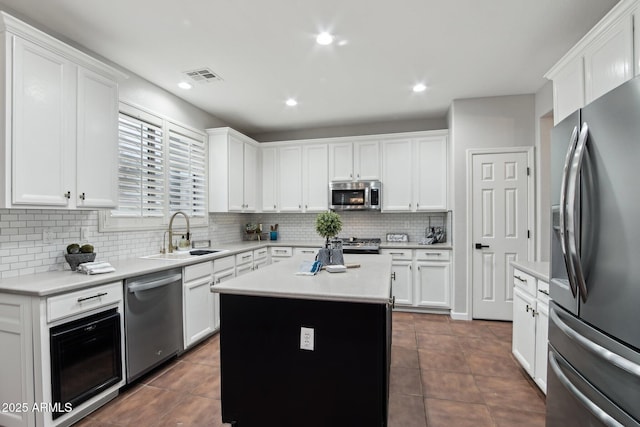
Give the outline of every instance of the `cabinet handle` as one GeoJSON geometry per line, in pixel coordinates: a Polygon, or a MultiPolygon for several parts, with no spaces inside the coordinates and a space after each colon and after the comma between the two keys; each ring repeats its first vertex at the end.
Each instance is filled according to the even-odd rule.
{"type": "Polygon", "coordinates": [[[64,195],[65,198],[70,199],[71,195],[71,192],[69,191],[67,191],[64,195]]]}
{"type": "Polygon", "coordinates": [[[410,210],[412,205],[410,202],[408,206],[409,208],[410,210]]]}
{"type": "Polygon", "coordinates": [[[301,205],[299,205],[299,209],[301,209],[301,205]]]}
{"type": "Polygon", "coordinates": [[[443,254],[439,253],[427,253],[429,252],[423,254],[426,256],[440,256],[443,254]]]}
{"type": "Polygon", "coordinates": [[[276,209],[276,205],[274,203],[273,208],[276,209]]]}
{"type": "Polygon", "coordinates": [[[360,178],[360,174],[358,172],[357,176],[358,180],[360,178]]]}
{"type": "Polygon", "coordinates": [[[88,297],[82,297],[77,299],[77,302],[80,303],[84,301],[90,300],[96,298],[100,298],[100,297],[108,295],[108,293],[98,293],[98,294],[88,297]]]}
{"type": "Polygon", "coordinates": [[[245,259],[247,259],[251,257],[250,253],[249,255],[242,256],[243,261],[245,259]]]}
{"type": "Polygon", "coordinates": [[[391,276],[392,280],[394,280],[395,282],[396,278],[396,273],[394,272],[392,272],[391,276]]]}
{"type": "Polygon", "coordinates": [[[548,296],[549,296],[549,292],[545,290],[539,289],[538,292],[542,293],[548,296]]]}
{"type": "Polygon", "coordinates": [[[78,197],[82,200],[85,200],[85,194],[84,192],[78,197]]]}
{"type": "Polygon", "coordinates": [[[404,255],[404,253],[395,252],[391,252],[388,254],[393,255],[404,255]]]}
{"type": "Polygon", "coordinates": [[[308,209],[308,205],[305,205],[305,209],[308,209]]]}
{"type": "Polygon", "coordinates": [[[524,283],[528,282],[527,281],[527,280],[520,277],[521,276],[514,275],[514,278],[524,283]]]}
{"type": "Polygon", "coordinates": [[[419,208],[419,203],[420,202],[416,203],[416,208],[419,208]]]}
{"type": "Polygon", "coordinates": [[[353,174],[351,172],[350,174],[350,178],[353,178],[353,174]]]}

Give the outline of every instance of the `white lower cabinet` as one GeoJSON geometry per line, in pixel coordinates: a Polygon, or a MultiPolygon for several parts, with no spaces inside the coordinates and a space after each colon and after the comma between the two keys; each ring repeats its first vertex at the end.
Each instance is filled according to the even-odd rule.
{"type": "Polygon", "coordinates": [[[268,247],[257,249],[253,251],[253,269],[256,270],[261,268],[269,264],[268,253],[268,247]]]}
{"type": "Polygon", "coordinates": [[[282,261],[287,259],[293,255],[293,247],[270,247],[271,262],[274,263],[282,261]]]}
{"type": "Polygon", "coordinates": [[[213,269],[213,262],[209,261],[203,263],[187,266],[183,270],[183,316],[184,348],[186,349],[209,335],[215,331],[214,318],[214,295],[209,291],[214,282],[213,269]]]}
{"type": "MultiPolygon", "coordinates": [[[[229,257],[220,258],[213,260],[214,276],[214,282],[213,286],[235,278],[235,260],[234,256],[227,256],[229,257]]],[[[220,328],[220,297],[218,293],[213,293],[214,303],[214,329],[217,330],[220,328]]]]}
{"type": "Polygon", "coordinates": [[[542,391],[546,394],[547,365],[549,300],[548,294],[549,284],[514,268],[513,315],[512,352],[516,359],[533,379],[542,391]],[[536,286],[532,291],[529,286],[531,282],[529,278],[535,280],[536,286]]]}
{"type": "Polygon", "coordinates": [[[392,294],[395,299],[395,305],[400,308],[450,309],[451,267],[449,250],[397,249],[383,249],[380,253],[392,255],[392,294]]]}
{"type": "Polygon", "coordinates": [[[243,275],[253,271],[253,251],[248,251],[241,253],[235,255],[235,266],[236,264],[235,271],[236,277],[243,275]]]}
{"type": "Polygon", "coordinates": [[[293,253],[296,255],[303,255],[311,257],[315,257],[317,254],[320,248],[306,247],[295,247],[293,253]]]}
{"type": "Polygon", "coordinates": [[[535,363],[535,317],[531,314],[535,309],[535,299],[529,294],[517,287],[513,291],[513,327],[512,350],[515,357],[529,375],[533,376],[535,363]]]}

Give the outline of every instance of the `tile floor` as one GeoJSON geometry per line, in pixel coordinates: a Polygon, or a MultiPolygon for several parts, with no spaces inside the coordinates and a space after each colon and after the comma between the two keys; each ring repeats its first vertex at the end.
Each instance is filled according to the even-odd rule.
{"type": "MultiPolygon", "coordinates": [[[[511,322],[453,321],[447,316],[395,312],[393,319],[393,338],[390,385],[389,427],[425,427],[544,426],[545,401],[543,395],[511,356],[511,322]]],[[[82,427],[147,426],[170,427],[204,427],[227,426],[221,422],[220,388],[219,339],[217,334],[178,359],[150,374],[109,403],[76,425],[82,427]]]]}

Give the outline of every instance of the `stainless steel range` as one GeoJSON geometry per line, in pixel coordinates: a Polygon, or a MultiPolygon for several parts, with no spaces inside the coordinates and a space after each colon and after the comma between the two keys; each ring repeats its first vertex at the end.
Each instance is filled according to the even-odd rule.
{"type": "Polygon", "coordinates": [[[335,239],[342,242],[343,253],[350,254],[348,253],[359,254],[379,254],[380,250],[381,238],[358,238],[352,237],[350,238],[339,238],[335,239]]]}

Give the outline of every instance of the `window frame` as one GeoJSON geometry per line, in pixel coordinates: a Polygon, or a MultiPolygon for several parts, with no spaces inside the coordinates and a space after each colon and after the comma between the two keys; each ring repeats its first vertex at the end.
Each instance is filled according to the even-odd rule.
{"type": "Polygon", "coordinates": [[[167,228],[172,214],[170,210],[169,153],[169,140],[171,132],[175,132],[196,140],[201,139],[203,143],[204,168],[203,186],[204,184],[203,217],[189,215],[190,228],[207,227],[209,223],[208,206],[208,142],[206,133],[201,130],[189,126],[136,105],[120,101],[119,106],[119,112],[150,124],[158,126],[162,129],[164,188],[164,195],[162,215],[155,217],[129,216],[112,213],[117,210],[108,209],[99,211],[98,220],[99,231],[103,232],[118,231],[131,231],[162,230],[167,228]]]}

